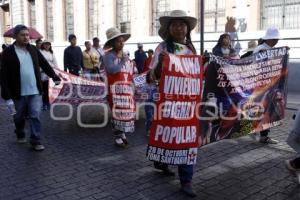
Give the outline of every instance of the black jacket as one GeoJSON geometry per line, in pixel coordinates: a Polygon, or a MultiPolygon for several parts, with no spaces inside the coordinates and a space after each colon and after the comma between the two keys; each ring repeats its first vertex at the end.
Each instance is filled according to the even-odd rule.
{"type": "MultiPolygon", "coordinates": [[[[19,99],[21,95],[21,91],[20,68],[20,63],[14,47],[15,43],[4,50],[2,54],[1,73],[1,94],[2,98],[6,100],[11,99],[19,99]]],[[[42,88],[40,68],[41,67],[45,73],[55,81],[59,81],[60,79],[55,73],[54,71],[40,52],[35,46],[28,44],[27,49],[31,56],[33,62],[34,70],[35,75],[38,89],[40,94],[42,94],[42,88]]]]}
{"type": "Polygon", "coordinates": [[[83,61],[83,54],[81,48],[78,46],[68,46],[64,51],[64,71],[67,71],[67,69],[72,70],[79,71],[79,70],[84,68],[83,61]]]}

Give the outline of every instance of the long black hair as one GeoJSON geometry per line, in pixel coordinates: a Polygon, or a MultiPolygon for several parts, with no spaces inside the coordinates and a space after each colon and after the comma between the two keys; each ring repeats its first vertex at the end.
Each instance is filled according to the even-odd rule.
{"type": "MultiPolygon", "coordinates": [[[[172,20],[171,19],[167,27],[167,36],[165,40],[167,48],[167,51],[171,53],[174,53],[175,51],[174,39],[172,37],[169,33],[169,28],[172,22],[172,20]]],[[[195,54],[196,54],[196,50],[193,44],[192,45],[191,35],[191,31],[190,27],[186,21],[184,19],[183,21],[187,26],[188,31],[187,29],[186,40],[186,46],[195,54]]]]}
{"type": "MultiPolygon", "coordinates": [[[[230,35],[226,33],[225,33],[221,35],[220,36],[216,45],[214,48],[221,48],[223,44],[223,40],[225,37],[229,37],[230,39],[230,35]]],[[[231,44],[229,44],[230,49],[231,48],[231,44]]]]}

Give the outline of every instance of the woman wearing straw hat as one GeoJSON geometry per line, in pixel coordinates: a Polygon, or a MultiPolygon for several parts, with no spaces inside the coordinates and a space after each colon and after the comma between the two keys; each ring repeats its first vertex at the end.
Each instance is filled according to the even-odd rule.
{"type": "MultiPolygon", "coordinates": [[[[193,17],[187,16],[186,12],[181,10],[173,10],[169,16],[163,16],[159,18],[161,26],[159,30],[159,35],[164,41],[159,44],[155,51],[152,61],[150,65],[150,70],[147,75],[147,82],[154,82],[158,83],[161,77],[162,65],[163,57],[169,53],[177,55],[195,55],[196,51],[191,41],[191,32],[195,27],[197,23],[197,19],[193,17]]],[[[196,195],[192,187],[193,165],[178,165],[178,171],[181,184],[181,190],[186,194],[191,197],[195,197],[196,195]]],[[[156,162],[154,162],[154,167],[158,169],[163,171],[167,175],[174,175],[173,171],[170,171],[167,164],[156,162]]]]}
{"type": "Polygon", "coordinates": [[[134,100],[133,78],[134,68],[130,61],[128,55],[123,52],[124,43],[129,39],[130,35],[126,33],[122,33],[116,28],[111,28],[106,31],[107,39],[105,46],[112,48],[103,56],[103,63],[107,74],[108,88],[108,100],[111,107],[112,113],[112,120],[111,120],[113,128],[115,140],[115,145],[121,147],[125,147],[128,143],[126,136],[126,133],[134,132],[135,109],[134,100]]]}

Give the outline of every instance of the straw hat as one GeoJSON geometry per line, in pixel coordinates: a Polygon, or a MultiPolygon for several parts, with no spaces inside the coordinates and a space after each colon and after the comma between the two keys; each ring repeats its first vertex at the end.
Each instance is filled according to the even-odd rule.
{"type": "Polygon", "coordinates": [[[119,29],[112,27],[114,28],[109,28],[106,32],[107,40],[104,45],[105,46],[106,46],[108,42],[120,36],[124,36],[123,37],[126,42],[130,37],[131,35],[127,33],[121,33],[119,29]]]}
{"type": "Polygon", "coordinates": [[[268,28],[264,37],[261,38],[264,40],[279,39],[281,38],[279,31],[276,27],[271,27],[269,28],[268,28]]]}
{"type": "Polygon", "coordinates": [[[191,31],[192,30],[193,30],[197,24],[197,19],[193,17],[189,16],[187,16],[187,14],[185,11],[181,10],[172,10],[168,16],[163,16],[159,18],[160,24],[161,26],[158,33],[162,39],[166,39],[168,32],[168,26],[171,20],[176,19],[181,19],[185,21],[188,25],[191,31]]]}
{"type": "Polygon", "coordinates": [[[252,40],[248,42],[248,47],[245,51],[247,52],[252,51],[254,51],[255,47],[256,49],[257,43],[255,40],[252,40]]]}

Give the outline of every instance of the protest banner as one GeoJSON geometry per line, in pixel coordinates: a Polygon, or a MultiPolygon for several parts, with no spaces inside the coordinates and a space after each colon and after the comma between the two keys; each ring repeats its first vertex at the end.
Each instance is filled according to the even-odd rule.
{"type": "Polygon", "coordinates": [[[223,139],[229,138],[233,138],[268,129],[272,127],[280,125],[284,115],[287,93],[286,87],[287,75],[288,47],[281,47],[268,50],[262,51],[244,59],[232,60],[214,56],[211,58],[211,62],[207,67],[205,74],[205,83],[203,99],[206,104],[202,108],[201,119],[202,125],[201,129],[202,145],[223,139]]]}
{"type": "Polygon", "coordinates": [[[134,90],[133,81],[134,66],[128,61],[123,64],[120,71],[116,73],[112,74],[107,73],[108,87],[108,101],[110,105],[112,114],[112,124],[114,129],[127,133],[134,132],[135,110],[134,90]]]}
{"type": "Polygon", "coordinates": [[[60,76],[61,80],[61,84],[56,86],[50,78],[49,89],[49,101],[51,104],[56,103],[69,103],[73,105],[79,105],[80,103],[87,102],[95,103],[100,102],[106,102],[106,90],[104,82],[88,80],[88,79],[78,76],[73,75],[63,71],[57,68],[53,68],[56,74],[60,76]]]}
{"type": "Polygon", "coordinates": [[[164,57],[159,89],[160,98],[157,102],[157,108],[154,114],[154,118],[152,124],[148,141],[147,156],[149,160],[156,161],[163,163],[175,165],[184,164],[196,164],[198,142],[198,135],[200,130],[199,123],[197,116],[197,112],[199,112],[199,106],[196,106],[201,102],[202,80],[203,72],[201,62],[201,56],[177,56],[170,54],[164,57]]]}

